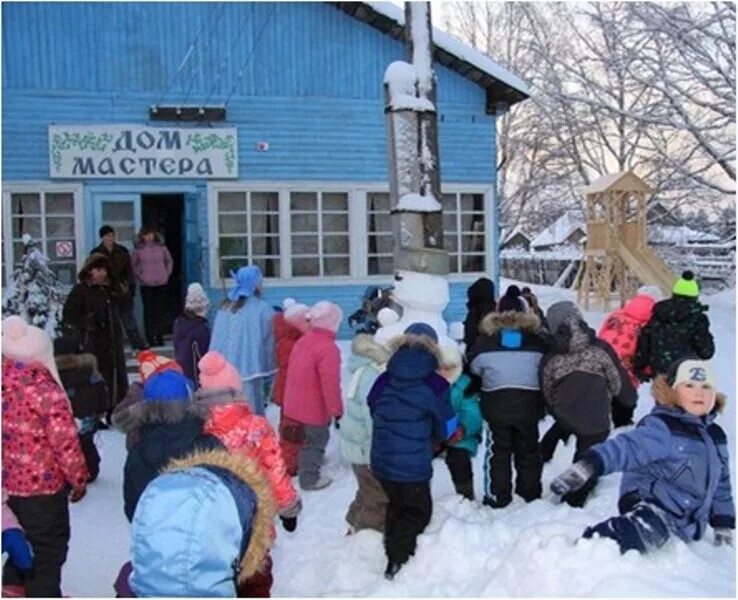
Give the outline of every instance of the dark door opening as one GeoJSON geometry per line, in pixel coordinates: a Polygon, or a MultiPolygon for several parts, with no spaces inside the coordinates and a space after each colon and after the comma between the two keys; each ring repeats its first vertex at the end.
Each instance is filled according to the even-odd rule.
{"type": "Polygon", "coordinates": [[[141,217],[143,227],[154,227],[163,238],[173,260],[173,270],[168,285],[168,301],[167,305],[169,309],[164,326],[164,333],[171,333],[173,321],[183,310],[185,290],[184,261],[184,237],[183,233],[184,219],[184,194],[142,194],[141,199],[141,217]]]}

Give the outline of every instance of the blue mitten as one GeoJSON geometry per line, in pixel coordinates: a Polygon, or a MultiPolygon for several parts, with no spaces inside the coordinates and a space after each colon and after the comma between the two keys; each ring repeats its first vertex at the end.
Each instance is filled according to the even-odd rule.
{"type": "Polygon", "coordinates": [[[26,571],[30,570],[33,564],[33,553],[22,531],[16,527],[2,531],[2,551],[7,553],[9,557],[9,561],[17,568],[22,571],[26,571]]]}

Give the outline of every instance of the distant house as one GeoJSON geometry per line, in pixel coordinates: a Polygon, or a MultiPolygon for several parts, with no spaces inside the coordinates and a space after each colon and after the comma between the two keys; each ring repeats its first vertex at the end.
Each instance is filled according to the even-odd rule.
{"type": "Polygon", "coordinates": [[[501,237],[500,250],[511,249],[518,249],[526,251],[530,251],[531,236],[524,231],[520,226],[516,226],[515,228],[501,231],[501,237]]]}
{"type": "Polygon", "coordinates": [[[646,213],[646,219],[649,224],[678,227],[683,225],[683,222],[671,211],[659,202],[653,202],[648,205],[646,213]]]}
{"type": "Polygon", "coordinates": [[[563,248],[574,248],[579,249],[586,235],[586,225],[579,211],[570,210],[564,213],[562,216],[532,239],[530,243],[530,249],[536,252],[547,251],[563,248]]]}
{"type": "Polygon", "coordinates": [[[719,236],[708,232],[697,231],[683,225],[676,226],[660,225],[648,225],[648,243],[655,246],[678,246],[683,247],[719,243],[721,240],[719,236]]]}

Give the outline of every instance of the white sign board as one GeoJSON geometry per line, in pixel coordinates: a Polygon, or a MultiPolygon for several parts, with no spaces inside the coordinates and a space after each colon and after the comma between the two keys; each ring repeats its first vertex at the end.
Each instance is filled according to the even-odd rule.
{"type": "Polygon", "coordinates": [[[108,178],[130,179],[151,178],[163,179],[186,178],[224,179],[238,177],[237,128],[163,128],[132,125],[78,126],[50,125],[49,130],[49,143],[50,177],[75,179],[108,178]]]}

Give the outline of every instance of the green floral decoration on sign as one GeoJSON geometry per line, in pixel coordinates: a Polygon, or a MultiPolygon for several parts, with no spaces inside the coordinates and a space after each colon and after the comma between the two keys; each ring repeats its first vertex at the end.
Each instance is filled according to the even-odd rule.
{"type": "Polygon", "coordinates": [[[86,150],[105,151],[108,145],[113,139],[113,135],[109,133],[96,134],[91,132],[83,133],[55,133],[52,138],[51,151],[55,168],[57,172],[61,169],[62,151],[74,148],[81,150],[86,150]]]}
{"type": "Polygon", "coordinates": [[[226,167],[229,173],[231,173],[235,164],[235,140],[233,134],[228,134],[223,136],[213,133],[204,134],[198,133],[189,134],[186,141],[186,145],[189,145],[195,153],[199,153],[211,149],[225,150],[224,161],[226,167]]]}

